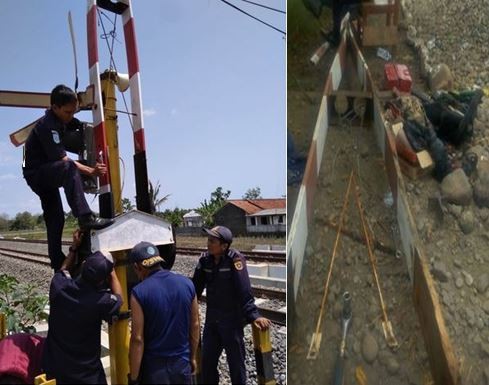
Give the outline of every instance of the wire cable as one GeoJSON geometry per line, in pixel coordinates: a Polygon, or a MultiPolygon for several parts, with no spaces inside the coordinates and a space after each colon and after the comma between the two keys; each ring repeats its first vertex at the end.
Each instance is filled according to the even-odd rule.
{"type": "MultiPolygon", "coordinates": [[[[109,19],[107,15],[106,15],[98,9],[97,10],[99,17],[99,21],[102,27],[104,33],[101,36],[102,39],[106,40],[107,45],[110,55],[110,63],[111,69],[113,67],[116,73],[118,72],[113,55],[113,50],[114,40],[116,40],[116,32],[115,34],[116,26],[116,22],[117,14],[115,14],[114,23],[109,19]],[[105,16],[113,25],[114,29],[108,34],[106,33],[105,28],[101,15],[105,16]],[[108,36],[112,36],[112,49],[109,44],[108,40],[108,36]]],[[[134,131],[134,128],[127,103],[124,93],[121,92],[127,116],[132,130],[134,131]]]]}
{"type": "Polygon", "coordinates": [[[248,3],[261,7],[278,12],[284,14],[286,14],[286,12],[281,10],[277,9],[261,4],[257,3],[247,0],[241,0],[244,2],[248,3]]]}
{"type": "Polygon", "coordinates": [[[219,0],[222,2],[241,12],[250,17],[271,28],[283,34],[284,35],[286,35],[286,32],[279,29],[268,23],[267,23],[260,19],[248,13],[240,8],[229,2],[225,0],[219,0]]]}

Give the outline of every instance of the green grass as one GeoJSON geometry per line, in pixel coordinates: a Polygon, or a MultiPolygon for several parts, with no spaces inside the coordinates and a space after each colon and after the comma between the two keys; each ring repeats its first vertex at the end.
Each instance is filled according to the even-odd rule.
{"type": "MultiPolygon", "coordinates": [[[[302,1],[303,0],[289,0],[287,4],[287,24],[288,46],[292,45],[299,44],[301,39],[306,39],[318,35],[320,26],[319,21],[315,18],[313,14],[306,9],[302,1]]],[[[323,17],[324,11],[321,16],[321,18],[323,17]]]]}

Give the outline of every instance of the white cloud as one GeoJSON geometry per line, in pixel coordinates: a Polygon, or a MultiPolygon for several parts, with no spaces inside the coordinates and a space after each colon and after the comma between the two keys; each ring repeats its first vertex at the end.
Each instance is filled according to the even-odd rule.
{"type": "Polygon", "coordinates": [[[146,116],[152,116],[156,114],[158,112],[155,109],[151,108],[147,109],[144,109],[143,111],[143,115],[146,116]]]}

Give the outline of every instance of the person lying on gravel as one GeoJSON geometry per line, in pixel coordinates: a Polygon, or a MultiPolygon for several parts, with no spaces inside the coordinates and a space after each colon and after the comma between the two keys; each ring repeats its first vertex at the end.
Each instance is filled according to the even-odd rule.
{"type": "Polygon", "coordinates": [[[269,320],[259,315],[251,290],[251,285],[246,266],[245,258],[238,251],[229,248],[232,242],[232,232],[224,226],[216,226],[211,229],[202,229],[208,236],[207,246],[208,250],[200,258],[192,279],[194,283],[197,295],[200,298],[205,287],[206,289],[207,303],[206,317],[203,334],[202,361],[202,380],[204,384],[219,384],[218,362],[223,348],[226,352],[232,384],[246,384],[244,333],[243,329],[246,324],[251,322],[261,330],[269,328],[270,324],[269,320]]]}
{"type": "Polygon", "coordinates": [[[50,311],[48,322],[48,331],[43,354],[43,368],[48,378],[55,379],[60,384],[106,384],[106,378],[101,360],[101,326],[102,320],[111,321],[113,316],[117,315],[122,304],[122,290],[118,279],[113,269],[113,261],[98,250],[86,258],[82,265],[80,277],[73,279],[68,271],[73,264],[76,257],[77,249],[81,242],[81,233],[78,229],[73,236],[73,242],[68,255],[61,268],[52,278],[49,295],[50,311]],[[108,282],[110,290],[106,287],[108,282]]]}
{"type": "Polygon", "coordinates": [[[417,94],[422,103],[428,119],[435,126],[437,137],[456,146],[460,145],[469,139],[473,133],[473,122],[477,112],[477,107],[481,102],[483,94],[481,89],[458,94],[440,91],[433,94],[431,98],[427,95],[417,94]]]}

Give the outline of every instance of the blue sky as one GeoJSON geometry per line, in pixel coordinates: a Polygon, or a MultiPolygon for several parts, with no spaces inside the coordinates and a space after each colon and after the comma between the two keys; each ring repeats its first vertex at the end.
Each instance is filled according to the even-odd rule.
{"type": "MultiPolygon", "coordinates": [[[[231,198],[240,198],[248,188],[259,186],[265,199],[285,195],[286,170],[285,139],[286,112],[285,71],[286,41],[282,34],[263,25],[218,0],[133,0],[141,77],[149,179],[161,182],[162,194],[172,194],[162,208],[195,208],[219,186],[231,191],[231,198]]],[[[88,83],[86,31],[86,0],[56,0],[30,1],[0,0],[0,46],[2,50],[0,65],[0,90],[48,92],[58,83],[74,87],[74,63],[67,18],[71,10],[75,30],[78,61],[79,90],[84,90],[88,83]]],[[[21,211],[42,212],[38,198],[29,188],[21,176],[22,150],[11,145],[7,135],[39,117],[45,111],[33,109],[0,107],[0,212],[12,216],[21,211]]],[[[119,120],[119,138],[121,155],[126,166],[123,196],[134,200],[133,145],[131,129],[127,117],[120,115],[119,120]]],[[[267,10],[239,0],[227,0],[280,29],[285,31],[285,15],[267,10]]],[[[119,17],[116,27],[115,58],[118,72],[127,72],[122,24],[119,17]]],[[[100,71],[109,67],[109,55],[105,41],[99,39],[100,71]]],[[[262,4],[285,11],[285,0],[255,0],[262,4]]],[[[79,113],[78,119],[91,121],[91,113],[79,113]]],[[[87,198],[93,209],[97,210],[97,202],[89,194],[87,198]]],[[[103,18],[106,29],[112,29],[109,20],[103,18]]],[[[119,109],[123,109],[122,98],[118,93],[119,109]]],[[[64,199],[65,211],[70,209],[64,199]]]]}

